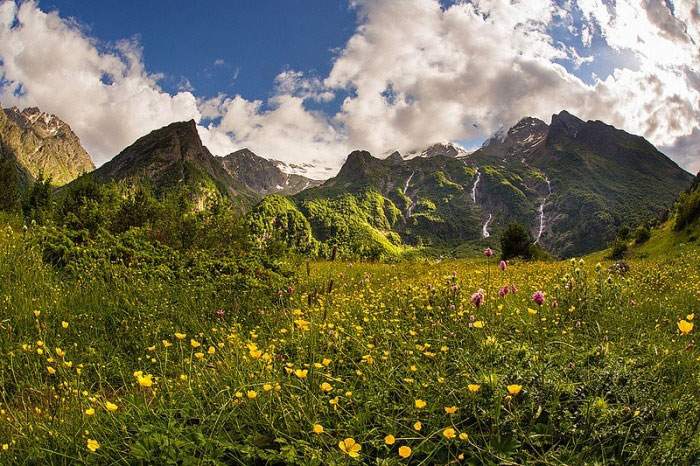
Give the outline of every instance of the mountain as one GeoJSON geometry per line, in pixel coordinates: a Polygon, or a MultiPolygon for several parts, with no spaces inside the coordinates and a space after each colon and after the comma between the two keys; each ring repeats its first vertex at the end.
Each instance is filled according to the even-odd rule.
{"type": "Polygon", "coordinates": [[[282,172],[279,162],[271,161],[259,156],[246,148],[223,157],[222,162],[225,169],[231,176],[238,179],[249,189],[261,195],[266,195],[276,193],[288,195],[292,195],[310,187],[318,186],[323,183],[298,174],[282,172]]]}
{"type": "Polygon", "coordinates": [[[200,200],[218,193],[235,201],[243,207],[250,206],[258,200],[259,196],[238,179],[232,176],[225,168],[220,158],[213,156],[200,140],[194,120],[186,122],[177,122],[143,136],[112,159],[97,169],[90,175],[99,181],[105,182],[114,181],[132,183],[143,182],[151,184],[156,191],[161,193],[176,187],[184,187],[192,191],[200,200]]]}
{"type": "Polygon", "coordinates": [[[429,148],[409,160],[395,154],[380,160],[367,152],[357,151],[350,154],[337,176],[318,187],[308,189],[294,196],[294,207],[309,220],[314,236],[322,242],[329,240],[331,231],[344,231],[348,226],[331,213],[333,209],[346,212],[361,224],[371,227],[365,236],[381,247],[385,239],[394,244],[416,244],[453,247],[466,243],[494,244],[493,239],[512,221],[526,226],[537,243],[555,255],[565,257],[583,254],[604,248],[622,225],[633,226],[655,217],[672,205],[679,193],[689,187],[693,178],[642,137],[632,135],[599,121],[584,121],[564,111],[552,116],[550,124],[534,118],[525,118],[507,131],[500,132],[472,154],[429,148]]]}
{"type": "Polygon", "coordinates": [[[94,170],[94,165],[90,157],[81,145],[80,140],[67,124],[54,115],[42,112],[36,108],[27,108],[21,111],[17,107],[0,110],[0,155],[13,161],[23,183],[37,178],[40,174],[51,178],[53,184],[60,185],[66,184],[82,174],[94,170]]]}

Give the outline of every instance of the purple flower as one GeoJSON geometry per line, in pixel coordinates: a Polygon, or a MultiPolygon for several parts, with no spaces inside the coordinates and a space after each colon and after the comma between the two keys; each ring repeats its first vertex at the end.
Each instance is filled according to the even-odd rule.
{"type": "Polygon", "coordinates": [[[505,285],[499,289],[499,295],[502,299],[503,298],[509,293],[509,286],[505,285]]]}
{"type": "Polygon", "coordinates": [[[537,291],[532,295],[532,299],[537,305],[542,306],[546,297],[542,291],[537,291]]]}
{"type": "Polygon", "coordinates": [[[507,267],[507,262],[505,260],[501,260],[498,266],[501,271],[505,271],[507,267]]]}
{"type": "Polygon", "coordinates": [[[516,294],[518,290],[516,286],[512,284],[509,286],[510,292],[510,293],[515,294],[516,294]]]}
{"type": "Polygon", "coordinates": [[[487,247],[484,251],[484,255],[489,258],[493,256],[494,252],[493,251],[490,247],[487,247]]]}
{"type": "Polygon", "coordinates": [[[223,319],[225,314],[225,311],[223,309],[219,309],[215,311],[216,316],[220,319],[223,319]]]}
{"type": "Polygon", "coordinates": [[[475,307],[479,308],[483,303],[485,299],[484,290],[480,290],[471,295],[471,302],[475,307]]]}

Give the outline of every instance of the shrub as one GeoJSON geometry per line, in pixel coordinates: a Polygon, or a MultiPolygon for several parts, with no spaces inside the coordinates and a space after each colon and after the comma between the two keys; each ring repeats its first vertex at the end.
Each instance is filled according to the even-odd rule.
{"type": "Polygon", "coordinates": [[[527,230],[522,225],[515,223],[511,223],[503,233],[500,240],[501,246],[501,259],[506,260],[517,257],[528,259],[532,258],[533,249],[532,248],[533,242],[527,230]]]}
{"type": "Polygon", "coordinates": [[[628,250],[628,246],[627,242],[619,238],[612,243],[611,247],[611,251],[608,257],[609,258],[614,260],[618,260],[623,258],[628,250]]]}
{"type": "Polygon", "coordinates": [[[700,217],[700,189],[696,189],[693,191],[681,194],[678,204],[676,220],[674,226],[675,230],[679,231],[688,226],[700,217]]]}
{"type": "Polygon", "coordinates": [[[651,233],[650,229],[646,226],[640,226],[636,229],[635,234],[635,243],[638,244],[642,244],[648,241],[651,237],[651,233]]]}

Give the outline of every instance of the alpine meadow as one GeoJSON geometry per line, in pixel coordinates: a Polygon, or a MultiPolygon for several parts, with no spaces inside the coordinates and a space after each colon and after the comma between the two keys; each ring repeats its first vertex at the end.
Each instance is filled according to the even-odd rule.
{"type": "Polygon", "coordinates": [[[700,319],[700,172],[700,4],[695,0],[539,1],[517,0],[307,0],[207,5],[187,1],[105,4],[56,0],[0,0],[0,465],[635,465],[700,465],[700,350],[695,318],[700,319]]]}

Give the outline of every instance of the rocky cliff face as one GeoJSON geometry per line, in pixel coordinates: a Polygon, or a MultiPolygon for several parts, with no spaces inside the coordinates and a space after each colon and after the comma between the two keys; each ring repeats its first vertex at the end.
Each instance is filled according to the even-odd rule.
{"type": "Polygon", "coordinates": [[[231,176],[237,178],[251,190],[261,195],[275,194],[292,195],[311,187],[318,186],[323,183],[298,174],[291,174],[283,172],[276,163],[259,156],[246,148],[235,152],[223,157],[222,162],[224,167],[231,176]]]}
{"type": "Polygon", "coordinates": [[[14,159],[20,171],[24,172],[30,178],[36,178],[41,174],[47,178],[51,178],[53,184],[60,185],[68,183],[82,174],[94,170],[94,165],[90,157],[81,145],[79,139],[67,124],[54,115],[42,112],[36,108],[28,108],[21,111],[16,108],[0,110],[0,142],[4,156],[14,159]]]}

